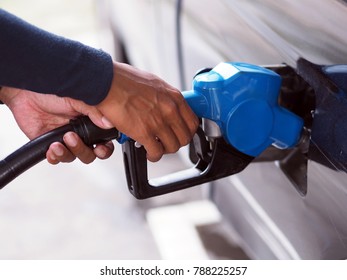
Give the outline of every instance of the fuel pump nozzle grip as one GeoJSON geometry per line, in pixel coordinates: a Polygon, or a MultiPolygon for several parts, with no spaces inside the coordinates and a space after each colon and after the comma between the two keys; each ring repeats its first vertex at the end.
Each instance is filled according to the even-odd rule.
{"type": "Polygon", "coordinates": [[[208,127],[199,128],[192,142],[198,160],[194,167],[158,178],[149,180],[148,175],[146,153],[143,148],[136,148],[132,139],[123,144],[124,163],[129,190],[135,197],[142,199],[183,189],[222,178],[240,172],[257,156],[271,145],[281,149],[285,149],[295,146],[299,140],[303,126],[303,119],[277,104],[281,85],[281,77],[271,70],[254,65],[242,63],[221,63],[209,71],[198,75],[194,78],[192,91],[183,92],[184,97],[197,116],[203,120],[207,120],[207,126],[212,123],[218,128],[216,133],[212,132],[207,133],[208,127]]]}

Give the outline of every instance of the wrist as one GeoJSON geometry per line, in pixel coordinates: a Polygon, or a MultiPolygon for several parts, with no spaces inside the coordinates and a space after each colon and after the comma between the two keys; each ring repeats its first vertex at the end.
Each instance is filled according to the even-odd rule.
{"type": "Polygon", "coordinates": [[[0,96],[1,104],[5,104],[5,105],[9,106],[9,103],[10,105],[12,99],[19,93],[19,90],[14,88],[4,87],[0,87],[0,96]]]}
{"type": "Polygon", "coordinates": [[[121,84],[120,81],[122,74],[121,70],[119,68],[120,63],[116,62],[113,62],[113,76],[108,93],[105,97],[100,103],[96,105],[97,108],[102,109],[106,107],[114,106],[119,103],[123,100],[119,97],[119,88],[121,84]]]}

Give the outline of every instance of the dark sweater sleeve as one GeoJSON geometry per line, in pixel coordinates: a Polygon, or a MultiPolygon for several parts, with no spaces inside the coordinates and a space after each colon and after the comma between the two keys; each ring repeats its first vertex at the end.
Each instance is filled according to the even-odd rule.
{"type": "Polygon", "coordinates": [[[7,86],[29,90],[37,92],[55,94],[62,97],[69,97],[83,101],[91,105],[99,104],[106,96],[110,88],[113,76],[113,68],[112,57],[103,51],[95,49],[84,45],[78,42],[61,37],[45,31],[34,26],[5,11],[0,8],[0,86],[7,86]]]}

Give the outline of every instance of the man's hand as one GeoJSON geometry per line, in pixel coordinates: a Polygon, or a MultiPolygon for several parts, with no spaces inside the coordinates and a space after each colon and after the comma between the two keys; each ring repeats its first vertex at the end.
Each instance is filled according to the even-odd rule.
{"type": "MultiPolygon", "coordinates": [[[[63,98],[48,94],[41,94],[25,90],[3,87],[0,92],[0,100],[6,104],[11,110],[20,129],[31,139],[36,137],[57,127],[68,123],[70,119],[80,115],[88,115],[91,120],[97,125],[102,128],[109,128],[112,126],[95,107],[89,106],[83,102],[68,98],[63,98]]],[[[109,142],[102,145],[97,145],[93,148],[87,147],[78,136],[78,135],[72,132],[69,132],[64,135],[64,142],[66,146],[58,142],[52,143],[46,154],[47,161],[52,164],[56,164],[60,162],[71,162],[77,157],[85,164],[91,163],[96,157],[103,159],[110,157],[114,149],[113,143],[109,142]]]]}
{"type": "Polygon", "coordinates": [[[118,130],[135,140],[144,146],[147,152],[147,158],[151,161],[157,161],[166,153],[175,153],[180,147],[188,144],[192,138],[199,124],[198,119],[184,99],[180,92],[156,76],[140,70],[128,65],[114,62],[114,78],[109,92],[107,96],[100,104],[96,106],[111,122],[118,130]]]}

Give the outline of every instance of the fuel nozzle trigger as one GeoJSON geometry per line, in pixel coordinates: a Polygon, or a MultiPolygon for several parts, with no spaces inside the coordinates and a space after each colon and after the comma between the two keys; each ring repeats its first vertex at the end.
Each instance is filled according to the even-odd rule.
{"type": "Polygon", "coordinates": [[[210,71],[199,74],[193,79],[193,90],[183,92],[184,97],[192,109],[199,118],[206,120],[207,126],[214,124],[214,129],[199,128],[196,138],[192,142],[197,152],[197,162],[194,167],[158,178],[149,180],[148,175],[146,153],[143,148],[136,148],[132,139],[123,144],[124,162],[129,190],[136,197],[141,199],[159,195],[179,190],[215,180],[240,172],[257,156],[271,145],[281,149],[285,149],[295,146],[299,140],[303,126],[303,120],[299,117],[278,104],[278,97],[281,85],[281,77],[273,71],[259,66],[243,63],[221,63],[210,71]]]}

